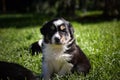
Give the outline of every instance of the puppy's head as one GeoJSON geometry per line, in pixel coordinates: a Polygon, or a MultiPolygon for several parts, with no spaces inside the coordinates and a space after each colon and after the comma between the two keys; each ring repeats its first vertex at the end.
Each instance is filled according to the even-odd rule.
{"type": "Polygon", "coordinates": [[[44,24],[42,28],[40,29],[41,33],[42,34],[44,38],[44,42],[48,44],[59,44],[57,45],[63,44],[67,44],[72,38],[73,40],[74,34],[73,36],[74,31],[71,24],[67,21],[62,18],[58,18],[60,19],[54,19],[44,24]]]}

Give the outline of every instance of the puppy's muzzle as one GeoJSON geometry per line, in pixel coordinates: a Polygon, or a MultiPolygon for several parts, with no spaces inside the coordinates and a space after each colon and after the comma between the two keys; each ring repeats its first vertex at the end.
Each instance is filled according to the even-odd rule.
{"type": "Polygon", "coordinates": [[[60,44],[61,43],[59,38],[57,37],[55,37],[55,42],[56,44],[60,44]]]}

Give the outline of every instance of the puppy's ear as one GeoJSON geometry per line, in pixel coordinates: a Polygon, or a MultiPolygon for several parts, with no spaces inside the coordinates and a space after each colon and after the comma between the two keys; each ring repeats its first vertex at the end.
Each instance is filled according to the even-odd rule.
{"type": "Polygon", "coordinates": [[[41,34],[44,35],[46,31],[45,32],[45,27],[42,27],[40,30],[41,34]]]}
{"type": "Polygon", "coordinates": [[[41,34],[44,35],[45,35],[47,31],[46,30],[47,21],[42,27],[40,30],[41,34]]]}
{"type": "Polygon", "coordinates": [[[72,24],[69,23],[70,29],[71,32],[74,33],[74,30],[72,24]]]}
{"type": "Polygon", "coordinates": [[[72,24],[69,23],[68,26],[69,24],[69,29],[71,37],[74,37],[74,30],[72,24]]]}

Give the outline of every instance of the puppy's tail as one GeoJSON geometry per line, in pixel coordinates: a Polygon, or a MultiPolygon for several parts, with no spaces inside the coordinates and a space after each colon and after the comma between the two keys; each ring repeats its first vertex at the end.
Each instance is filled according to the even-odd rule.
{"type": "Polygon", "coordinates": [[[14,63],[7,62],[1,61],[0,62],[0,80],[39,80],[40,79],[39,76],[38,76],[30,70],[26,68],[25,68],[22,66],[18,64],[14,63]]]}

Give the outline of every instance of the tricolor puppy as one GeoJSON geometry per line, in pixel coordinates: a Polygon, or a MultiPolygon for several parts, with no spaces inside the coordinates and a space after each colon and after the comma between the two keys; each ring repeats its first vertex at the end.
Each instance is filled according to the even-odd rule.
{"type": "Polygon", "coordinates": [[[88,73],[90,68],[90,64],[89,61],[86,56],[80,48],[76,45],[74,35],[74,31],[72,26],[69,22],[65,20],[60,18],[61,19],[54,19],[44,24],[42,28],[40,29],[42,36],[43,34],[42,51],[43,55],[42,72],[43,70],[42,75],[44,80],[50,80],[51,78],[55,73],[59,75],[63,75],[73,73],[75,72],[80,73],[84,73],[86,76],[86,73],[88,73]]]}

